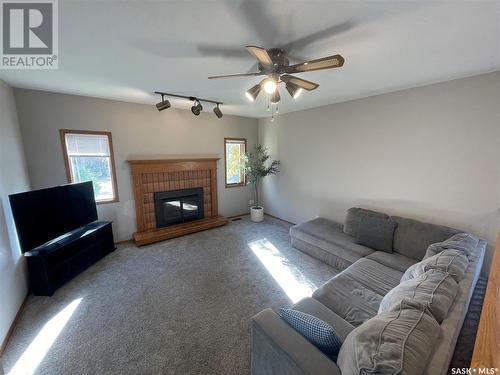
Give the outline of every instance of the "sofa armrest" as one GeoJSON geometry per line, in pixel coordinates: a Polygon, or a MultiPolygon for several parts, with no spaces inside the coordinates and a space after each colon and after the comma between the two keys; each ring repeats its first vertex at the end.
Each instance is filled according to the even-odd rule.
{"type": "Polygon", "coordinates": [[[294,375],[299,374],[322,375],[340,375],[341,373],[335,362],[331,360],[285,322],[271,309],[266,309],[261,312],[252,318],[251,327],[251,369],[252,375],[294,375]]]}

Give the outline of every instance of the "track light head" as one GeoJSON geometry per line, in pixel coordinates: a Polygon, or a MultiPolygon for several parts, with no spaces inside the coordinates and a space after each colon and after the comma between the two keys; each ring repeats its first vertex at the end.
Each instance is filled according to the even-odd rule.
{"type": "Polygon", "coordinates": [[[287,83],[286,84],[286,88],[292,98],[294,99],[298,98],[301,94],[303,90],[302,88],[294,83],[290,82],[289,82],[287,83]]]}
{"type": "Polygon", "coordinates": [[[255,101],[261,90],[261,83],[257,84],[245,92],[245,94],[250,101],[255,101]]]}
{"type": "Polygon", "coordinates": [[[192,113],[197,116],[200,114],[203,109],[203,108],[199,100],[197,99],[195,99],[193,106],[191,108],[192,113]]]}
{"type": "Polygon", "coordinates": [[[162,99],[161,102],[157,103],[156,106],[156,107],[158,111],[162,111],[171,107],[169,100],[165,100],[164,98],[164,94],[161,94],[162,99]]]}
{"type": "Polygon", "coordinates": [[[218,104],[214,107],[213,111],[216,115],[218,118],[222,118],[223,116],[223,114],[220,109],[219,104],[218,104]]]}
{"type": "Polygon", "coordinates": [[[277,88],[271,96],[271,100],[270,98],[271,103],[275,104],[280,102],[280,96],[279,91],[277,88]]]}

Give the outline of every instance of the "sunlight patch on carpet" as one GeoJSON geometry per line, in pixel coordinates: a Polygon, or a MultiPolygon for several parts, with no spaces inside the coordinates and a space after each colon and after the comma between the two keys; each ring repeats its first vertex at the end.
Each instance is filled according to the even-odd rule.
{"type": "Polygon", "coordinates": [[[7,375],[30,375],[34,373],[67,323],[82,300],[82,298],[74,300],[47,322],[14,365],[7,375]]]}
{"type": "Polygon", "coordinates": [[[253,252],[292,302],[295,303],[305,297],[311,296],[314,291],[317,287],[293,264],[268,240],[266,238],[248,243],[248,245],[253,252]]]}

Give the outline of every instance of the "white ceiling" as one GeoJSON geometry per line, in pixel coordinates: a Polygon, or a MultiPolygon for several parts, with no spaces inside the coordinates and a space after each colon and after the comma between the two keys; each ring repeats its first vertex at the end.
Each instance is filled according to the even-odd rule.
{"type": "MultiPolygon", "coordinates": [[[[282,87],[280,112],[290,112],[406,88],[493,71],[500,70],[500,1],[283,1],[222,0],[174,1],[89,1],[59,0],[59,69],[55,71],[0,71],[0,77],[12,86],[153,104],[159,100],[152,92],[160,90],[224,101],[223,113],[262,118],[267,115],[264,94],[254,103],[248,102],[243,92],[261,80],[261,76],[208,81],[209,75],[249,72],[255,61],[244,49],[244,45],[257,45],[269,48],[295,43],[290,53],[299,58],[309,59],[340,53],[346,60],[344,68],[306,73],[299,76],[321,84],[316,91],[303,93],[300,98],[293,101],[282,87]]],[[[174,107],[189,109],[190,104],[184,101],[172,101],[174,107]]]]}

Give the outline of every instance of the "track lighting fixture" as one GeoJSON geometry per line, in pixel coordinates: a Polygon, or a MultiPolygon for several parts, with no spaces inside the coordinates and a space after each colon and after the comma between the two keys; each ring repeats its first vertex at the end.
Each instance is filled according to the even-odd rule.
{"type": "Polygon", "coordinates": [[[223,114],[219,106],[224,103],[208,99],[204,99],[196,97],[169,93],[165,92],[155,91],[155,94],[161,95],[162,100],[160,103],[156,104],[156,108],[160,111],[169,108],[171,105],[169,101],[164,98],[167,96],[178,98],[187,99],[193,102],[191,109],[192,113],[198,117],[203,109],[201,102],[206,102],[215,104],[217,106],[212,110],[218,118],[222,118],[223,114]]]}
{"type": "Polygon", "coordinates": [[[214,108],[213,111],[218,118],[222,118],[223,116],[223,114],[220,109],[219,104],[218,102],[217,104],[214,108]]]}
{"type": "Polygon", "coordinates": [[[161,94],[161,102],[157,103],[156,106],[156,107],[158,111],[162,111],[171,107],[169,100],[165,100],[164,95],[165,94],[161,94]]]}
{"type": "Polygon", "coordinates": [[[191,108],[192,113],[197,116],[200,114],[203,109],[203,108],[199,100],[195,98],[193,106],[191,108]]]}
{"type": "Polygon", "coordinates": [[[254,101],[255,101],[261,90],[261,83],[257,84],[245,92],[246,95],[249,100],[253,102],[254,101]]]}
{"type": "Polygon", "coordinates": [[[286,84],[286,88],[292,98],[294,99],[298,98],[301,94],[303,90],[301,87],[292,82],[287,82],[286,84]]]}

